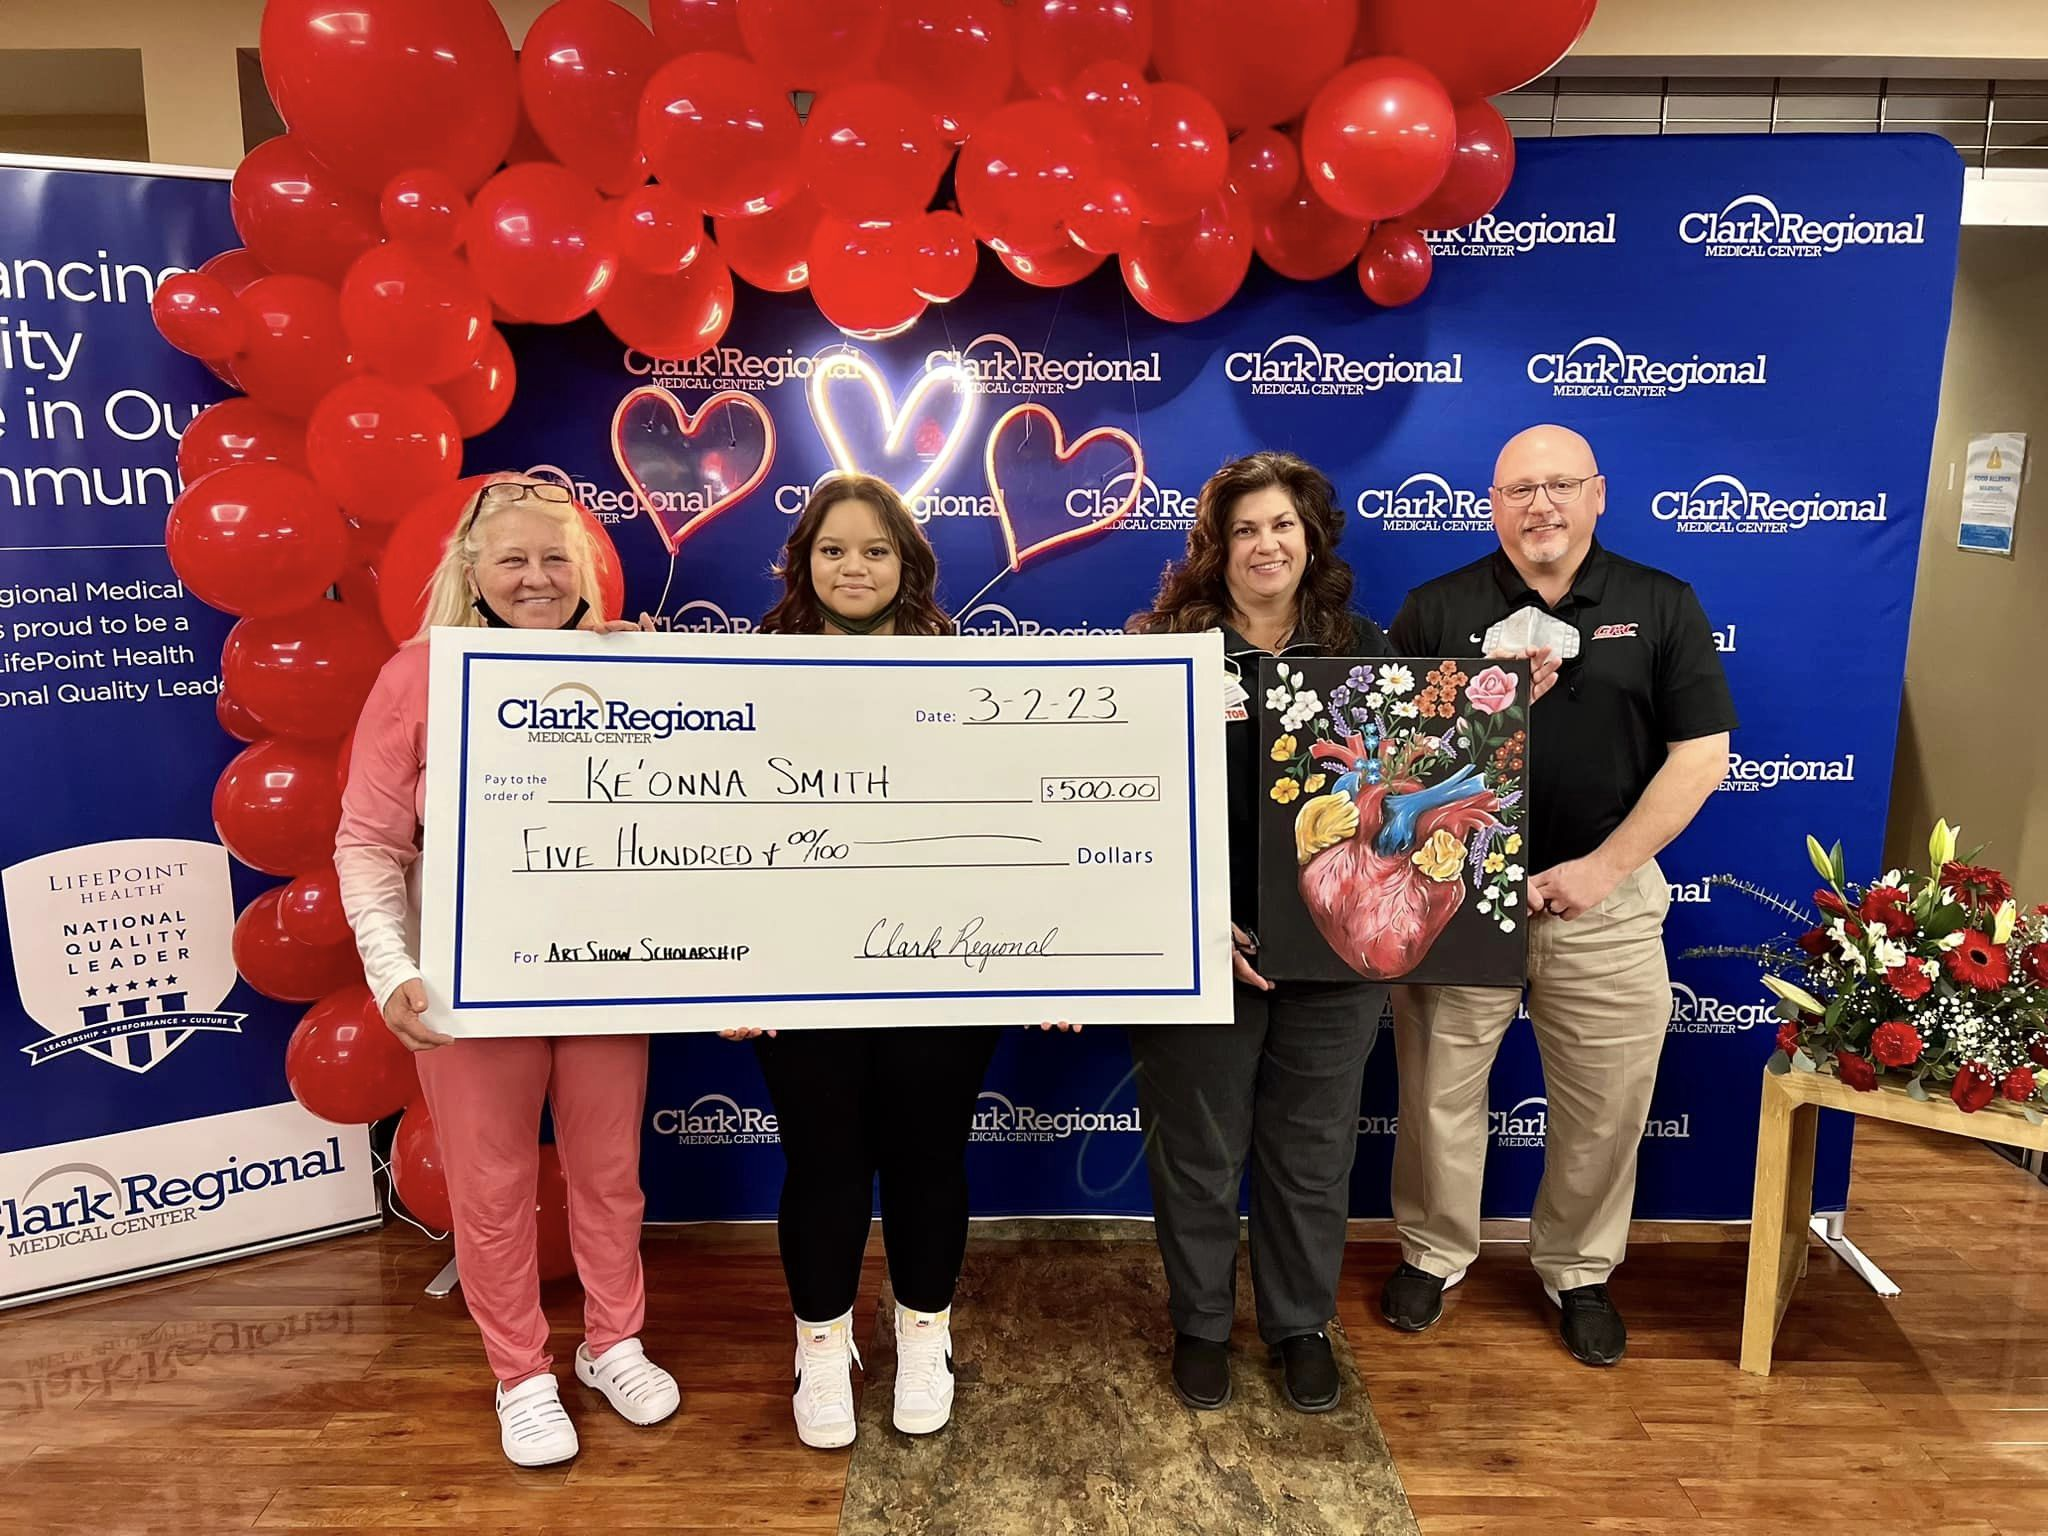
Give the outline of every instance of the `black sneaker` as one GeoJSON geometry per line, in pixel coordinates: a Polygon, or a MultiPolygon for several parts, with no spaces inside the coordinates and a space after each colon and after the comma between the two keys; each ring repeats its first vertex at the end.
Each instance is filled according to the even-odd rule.
{"type": "Polygon", "coordinates": [[[1182,1333],[1176,1333],[1172,1370],[1174,1391],[1188,1406],[1200,1410],[1219,1409],[1230,1400],[1232,1388],[1227,1344],[1198,1338],[1182,1333]]]}
{"type": "Polygon", "coordinates": [[[1283,1367],[1282,1385],[1283,1395],[1290,1406],[1301,1413],[1322,1413],[1332,1410],[1339,1401],[1341,1384],[1330,1343],[1323,1332],[1290,1336],[1275,1347],[1274,1353],[1283,1367]]]}
{"type": "Polygon", "coordinates": [[[1434,1325],[1442,1316],[1444,1291],[1460,1282],[1467,1273],[1461,1269],[1448,1278],[1439,1278],[1404,1261],[1389,1277],[1383,1289],[1381,1304],[1383,1318],[1396,1329],[1407,1332],[1421,1332],[1434,1325]]]}
{"type": "Polygon", "coordinates": [[[1588,1366],[1604,1367],[1616,1365],[1625,1354],[1627,1339],[1625,1326],[1619,1313],[1610,1300],[1605,1283],[1558,1291],[1546,1286],[1546,1292],[1561,1308],[1561,1335],[1572,1355],[1588,1366]]]}

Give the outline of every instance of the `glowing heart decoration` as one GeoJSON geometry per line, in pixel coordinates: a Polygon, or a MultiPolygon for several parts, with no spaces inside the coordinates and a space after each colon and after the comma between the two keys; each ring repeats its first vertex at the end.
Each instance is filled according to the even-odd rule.
{"type": "Polygon", "coordinates": [[[812,417],[837,469],[847,474],[870,474],[891,484],[913,511],[961,452],[974,418],[977,398],[970,386],[967,371],[956,362],[929,362],[899,402],[873,361],[850,346],[817,355],[807,394],[812,417]]]}
{"type": "Polygon", "coordinates": [[[672,556],[700,528],[742,500],[765,480],[775,456],[774,422],[760,401],[750,394],[727,390],[710,396],[694,413],[686,410],[670,390],[647,385],[627,393],[615,411],[611,430],[615,460],[672,556]]]}
{"type": "Polygon", "coordinates": [[[1094,427],[1068,444],[1060,420],[1046,406],[1033,402],[1013,406],[992,426],[983,459],[1008,557],[1007,571],[1016,571],[1035,556],[1103,532],[1129,515],[1138,503],[1146,482],[1143,450],[1132,434],[1111,426],[1094,427]]]}

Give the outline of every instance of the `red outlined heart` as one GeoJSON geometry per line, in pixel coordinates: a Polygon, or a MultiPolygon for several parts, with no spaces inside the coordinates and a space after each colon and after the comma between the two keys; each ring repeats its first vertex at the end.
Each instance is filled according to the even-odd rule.
{"type": "Polygon", "coordinates": [[[1052,411],[1036,401],[1013,406],[996,421],[988,436],[984,456],[984,466],[1008,554],[1008,570],[1017,571],[1033,556],[1103,532],[1127,516],[1137,505],[1146,481],[1143,449],[1131,434],[1113,426],[1097,426],[1067,444],[1062,424],[1052,411]],[[1001,482],[997,466],[997,450],[1002,438],[1021,422],[1027,429],[1033,416],[1042,418],[1052,433],[1053,453],[1057,463],[1070,463],[1093,444],[1106,441],[1121,444],[1129,455],[1131,468],[1105,480],[1105,484],[1128,477],[1130,489],[1122,500],[1094,519],[1024,545],[1020,547],[1009,494],[1001,482]]]}
{"type": "Polygon", "coordinates": [[[746,497],[766,479],[775,457],[775,430],[772,418],[757,397],[739,391],[722,391],[707,398],[694,413],[686,410],[671,391],[653,385],[630,390],[613,413],[611,435],[615,461],[672,556],[699,529],[746,497]],[[711,454],[723,455],[735,462],[712,461],[711,454]],[[716,430],[722,423],[727,430],[722,443],[716,430]],[[672,425],[679,438],[662,431],[672,425]]]}

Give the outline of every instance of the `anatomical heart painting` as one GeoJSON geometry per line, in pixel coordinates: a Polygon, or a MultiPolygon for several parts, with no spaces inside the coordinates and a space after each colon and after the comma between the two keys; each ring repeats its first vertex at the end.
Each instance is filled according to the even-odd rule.
{"type": "Polygon", "coordinates": [[[1529,670],[1526,663],[1444,659],[1279,658],[1262,661],[1259,678],[1261,801],[1258,970],[1269,978],[1514,986],[1523,980],[1526,936],[1526,858],[1529,670]]]}

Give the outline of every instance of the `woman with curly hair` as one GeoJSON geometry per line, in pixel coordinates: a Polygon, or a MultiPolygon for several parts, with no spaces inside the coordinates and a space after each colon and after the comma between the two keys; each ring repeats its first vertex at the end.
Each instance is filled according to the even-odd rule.
{"type": "Polygon", "coordinates": [[[1184,559],[1167,568],[1151,610],[1133,617],[1131,629],[1154,634],[1221,630],[1233,688],[1226,723],[1235,1019],[1227,1027],[1131,1027],[1156,1222],[1176,1336],[1171,1377],[1178,1395],[1196,1409],[1220,1408],[1231,1394],[1228,1346],[1235,1310],[1239,1191],[1248,1159],[1251,1167],[1250,1244],[1259,1332],[1281,1365],[1284,1397],[1300,1412],[1324,1412],[1336,1406],[1341,1386],[1325,1328],[1335,1311],[1363,1075],[1387,996],[1383,985],[1270,981],[1257,971],[1257,821],[1261,793],[1256,722],[1248,702],[1265,656],[1384,657],[1390,650],[1379,626],[1351,609],[1353,573],[1337,552],[1343,521],[1328,477],[1295,455],[1264,450],[1227,463],[1202,487],[1184,559]]]}

